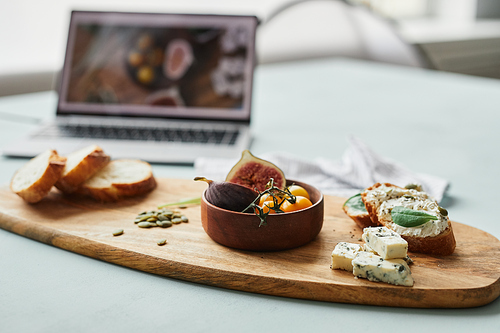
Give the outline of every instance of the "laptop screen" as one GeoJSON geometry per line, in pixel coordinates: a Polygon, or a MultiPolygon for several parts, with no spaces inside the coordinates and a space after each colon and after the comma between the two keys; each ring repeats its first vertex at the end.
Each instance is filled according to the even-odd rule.
{"type": "Polygon", "coordinates": [[[255,32],[258,18],[251,16],[204,15],[91,12],[73,11],[71,18],[65,61],[62,73],[58,107],[58,115],[81,114],[177,118],[222,119],[248,121],[250,117],[253,73],[255,62],[255,32]]]}

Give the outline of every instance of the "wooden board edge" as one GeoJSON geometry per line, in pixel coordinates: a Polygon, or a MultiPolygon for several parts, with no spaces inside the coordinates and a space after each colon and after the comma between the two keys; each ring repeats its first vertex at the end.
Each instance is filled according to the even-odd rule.
{"type": "MultiPolygon", "coordinates": [[[[363,287],[351,285],[317,282],[283,279],[276,277],[264,277],[245,273],[220,270],[159,258],[154,258],[154,264],[150,264],[152,257],[145,254],[112,246],[105,243],[101,243],[40,225],[26,222],[21,219],[9,216],[9,223],[0,223],[0,228],[43,243],[99,260],[157,275],[210,286],[246,292],[282,297],[317,301],[395,307],[418,308],[466,308],[482,306],[490,303],[500,296],[500,277],[490,285],[484,287],[461,290],[454,290],[450,298],[450,290],[445,290],[447,295],[446,299],[440,298],[438,292],[431,298],[425,295],[425,290],[386,285],[363,287]]],[[[4,218],[5,214],[0,213],[0,219],[4,218]]]]}

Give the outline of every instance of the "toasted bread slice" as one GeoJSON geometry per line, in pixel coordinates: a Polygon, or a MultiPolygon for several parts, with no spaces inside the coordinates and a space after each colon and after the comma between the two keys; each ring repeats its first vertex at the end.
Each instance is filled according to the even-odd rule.
{"type": "Polygon", "coordinates": [[[363,229],[368,227],[379,226],[376,224],[372,221],[368,212],[365,207],[360,194],[358,194],[353,196],[346,200],[342,207],[344,211],[359,227],[363,229]]]}
{"type": "Polygon", "coordinates": [[[453,253],[456,245],[451,223],[448,218],[447,213],[439,206],[437,202],[426,193],[415,189],[409,189],[403,188],[387,183],[377,183],[362,192],[361,196],[372,221],[385,226],[401,235],[408,243],[408,251],[436,255],[449,255],[453,253]],[[394,223],[391,212],[395,206],[401,206],[416,211],[428,214],[434,216],[437,220],[431,220],[421,225],[413,227],[406,227],[394,223]]]}
{"type": "Polygon", "coordinates": [[[361,211],[352,209],[348,207],[344,206],[343,209],[346,214],[362,229],[367,228],[365,227],[370,227],[379,226],[376,224],[374,224],[370,217],[370,216],[367,211],[361,211]]]}
{"type": "Polygon", "coordinates": [[[112,161],[81,185],[76,192],[90,196],[100,201],[116,201],[126,197],[136,196],[145,194],[156,188],[156,182],[152,172],[152,166],[146,162],[138,160],[121,159],[112,161]]]}
{"type": "Polygon", "coordinates": [[[110,158],[99,146],[93,145],[67,155],[66,165],[63,172],[61,179],[58,180],[55,185],[58,189],[65,193],[71,193],[77,190],[80,185],[108,164],[110,160],[110,158]]]}
{"type": "Polygon", "coordinates": [[[61,177],[65,164],[66,158],[59,156],[55,150],[47,150],[32,159],[14,174],[10,184],[11,190],[30,203],[36,203],[43,199],[48,193],[52,187],[61,177]]]}

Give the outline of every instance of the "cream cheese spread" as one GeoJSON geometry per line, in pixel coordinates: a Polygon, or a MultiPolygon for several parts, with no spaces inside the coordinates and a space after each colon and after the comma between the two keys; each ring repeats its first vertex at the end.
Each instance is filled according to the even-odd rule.
{"type": "Polygon", "coordinates": [[[432,220],[416,227],[403,227],[392,222],[386,224],[389,228],[401,235],[407,236],[426,237],[433,237],[438,235],[444,231],[448,226],[448,217],[441,214],[438,203],[431,197],[427,193],[413,189],[404,189],[382,185],[382,186],[366,192],[367,200],[374,202],[377,208],[377,212],[380,220],[388,221],[392,221],[391,214],[392,207],[401,206],[411,209],[424,212],[428,214],[436,216],[438,220],[432,220]]]}

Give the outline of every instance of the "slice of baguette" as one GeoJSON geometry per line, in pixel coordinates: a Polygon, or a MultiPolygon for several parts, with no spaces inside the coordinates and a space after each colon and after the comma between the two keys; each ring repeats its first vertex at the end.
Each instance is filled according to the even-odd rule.
{"type": "Polygon", "coordinates": [[[156,182],[152,172],[152,166],[146,162],[138,160],[121,159],[112,161],[99,171],[92,177],[87,180],[77,189],[76,193],[78,193],[90,196],[99,201],[117,201],[123,198],[128,197],[142,195],[148,193],[156,187],[156,182]]]}
{"type": "Polygon", "coordinates": [[[10,189],[26,201],[30,203],[36,203],[43,199],[49,192],[52,187],[61,177],[65,164],[66,158],[59,156],[55,150],[47,150],[32,159],[14,174],[10,184],[10,189]]]}
{"type": "Polygon", "coordinates": [[[354,206],[349,204],[349,200],[353,200],[354,197],[350,197],[344,204],[342,208],[345,213],[361,228],[363,229],[367,227],[372,227],[377,226],[379,225],[375,223],[371,220],[370,215],[366,209],[362,210],[354,206]]]}
{"type": "Polygon", "coordinates": [[[80,185],[108,164],[111,158],[97,145],[92,145],[67,155],[66,165],[63,172],[61,179],[58,180],[55,185],[58,189],[65,193],[71,193],[77,190],[80,185]]]}
{"type": "Polygon", "coordinates": [[[389,183],[377,183],[362,192],[361,196],[363,201],[372,221],[385,226],[390,229],[400,234],[408,243],[408,251],[413,252],[435,255],[449,255],[453,253],[456,245],[451,223],[448,218],[440,212],[437,202],[425,192],[412,189],[405,189],[389,183]],[[393,223],[390,212],[392,206],[405,206],[413,209],[422,211],[438,217],[438,221],[430,221],[420,227],[414,227],[408,228],[399,226],[393,223]],[[436,232],[429,232],[433,227],[436,232]],[[400,203],[405,199],[405,203],[400,203]],[[421,208],[422,205],[427,208],[421,208]],[[406,195],[406,199],[402,198],[406,195]]]}

